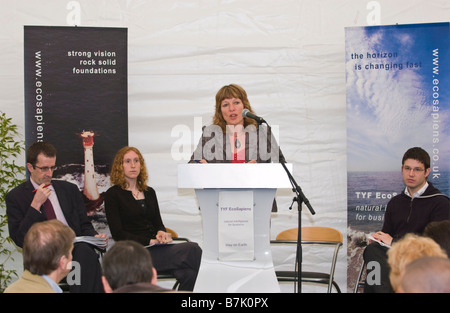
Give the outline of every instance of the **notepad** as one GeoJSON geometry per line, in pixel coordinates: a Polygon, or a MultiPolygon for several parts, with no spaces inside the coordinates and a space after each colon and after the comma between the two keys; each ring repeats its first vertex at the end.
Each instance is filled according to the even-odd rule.
{"type": "Polygon", "coordinates": [[[379,243],[382,246],[389,248],[391,247],[391,246],[381,241],[374,238],[370,235],[368,237],[369,240],[379,243]]]}

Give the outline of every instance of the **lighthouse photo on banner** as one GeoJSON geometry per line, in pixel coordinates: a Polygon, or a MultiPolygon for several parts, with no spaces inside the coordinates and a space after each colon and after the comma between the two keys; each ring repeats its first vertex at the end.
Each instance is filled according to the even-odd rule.
{"type": "Polygon", "coordinates": [[[124,146],[128,145],[127,82],[127,28],[72,27],[24,26],[25,122],[25,143],[27,148],[36,141],[46,141],[52,143],[57,149],[56,169],[54,173],[54,179],[66,180],[77,184],[85,200],[87,213],[98,231],[107,230],[103,201],[103,193],[110,187],[109,173],[115,153],[124,146]]]}
{"type": "Polygon", "coordinates": [[[450,73],[450,23],[445,23],[361,27],[346,28],[346,82],[347,128],[347,160],[348,172],[347,176],[348,226],[348,289],[353,290],[362,260],[362,251],[367,246],[367,235],[382,229],[386,207],[390,199],[404,190],[405,186],[402,179],[401,164],[403,155],[410,147],[421,147],[427,151],[431,158],[431,171],[428,180],[443,193],[450,197],[450,137],[449,95],[450,73]]]}

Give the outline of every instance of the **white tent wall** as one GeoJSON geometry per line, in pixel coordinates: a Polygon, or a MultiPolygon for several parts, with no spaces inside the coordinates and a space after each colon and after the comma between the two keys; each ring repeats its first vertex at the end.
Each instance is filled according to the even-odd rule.
{"type": "MultiPolygon", "coordinates": [[[[450,15],[450,3],[445,0],[382,0],[378,1],[356,0],[178,0],[151,1],[137,0],[72,1],[50,0],[18,1],[0,0],[2,26],[0,30],[0,90],[2,97],[0,108],[19,126],[20,132],[24,130],[23,25],[62,26],[128,27],[128,86],[129,144],[138,147],[145,155],[150,175],[149,184],[156,189],[165,225],[173,228],[181,235],[202,243],[201,217],[193,190],[177,190],[177,164],[186,162],[199,139],[201,126],[210,124],[214,108],[214,97],[219,88],[230,83],[241,84],[246,90],[253,108],[271,125],[279,127],[279,142],[288,162],[294,165],[294,176],[315,210],[317,215],[311,215],[305,206],[302,211],[302,224],[334,227],[346,234],[347,210],[345,59],[344,28],[355,26],[447,22],[450,15]]],[[[289,210],[293,194],[287,190],[277,194],[279,212],[272,214],[271,234],[274,238],[279,231],[297,226],[297,206],[289,210]]],[[[329,265],[324,265],[322,252],[303,250],[303,266],[305,270],[327,270],[329,265]]],[[[273,251],[274,262],[278,269],[293,269],[294,251],[282,248],[273,251]]],[[[337,284],[345,291],[347,283],[347,254],[345,245],[340,254],[336,275],[337,284]]],[[[20,274],[22,270],[21,254],[16,254],[14,265],[20,274]]],[[[322,287],[303,285],[303,291],[322,292],[322,287]]],[[[292,292],[291,285],[282,285],[282,292],[292,292]]]]}

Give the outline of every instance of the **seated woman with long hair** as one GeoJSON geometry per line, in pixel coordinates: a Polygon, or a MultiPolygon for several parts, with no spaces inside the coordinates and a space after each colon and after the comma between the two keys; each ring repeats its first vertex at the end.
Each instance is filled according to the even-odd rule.
{"type": "Polygon", "coordinates": [[[151,254],[155,269],[159,272],[171,272],[180,283],[179,290],[192,291],[194,287],[200,264],[202,251],[198,244],[193,242],[174,244],[167,244],[172,242],[171,234],[167,233],[161,217],[155,190],[147,185],[148,175],[143,156],[137,148],[131,147],[125,147],[118,151],[113,162],[110,179],[112,185],[105,194],[105,210],[108,223],[114,241],[127,240],[134,240],[147,247],[151,254]]]}

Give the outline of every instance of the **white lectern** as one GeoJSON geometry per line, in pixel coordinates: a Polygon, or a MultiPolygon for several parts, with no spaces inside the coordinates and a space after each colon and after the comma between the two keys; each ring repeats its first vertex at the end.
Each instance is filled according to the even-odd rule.
{"type": "MultiPolygon", "coordinates": [[[[201,209],[203,226],[202,261],[194,292],[217,293],[238,292],[280,292],[279,285],[275,274],[270,247],[270,216],[273,202],[277,188],[293,188],[286,173],[281,164],[277,163],[242,164],[222,164],[179,164],[178,169],[178,188],[194,188],[201,209]]],[[[292,164],[287,164],[288,169],[292,172],[292,164]]]]}

